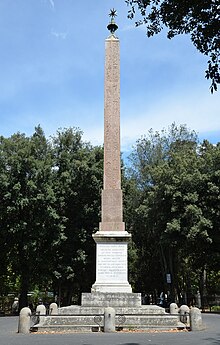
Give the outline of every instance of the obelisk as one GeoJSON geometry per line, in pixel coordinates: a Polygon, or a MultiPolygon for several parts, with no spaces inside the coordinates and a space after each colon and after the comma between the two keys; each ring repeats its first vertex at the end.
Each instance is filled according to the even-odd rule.
{"type": "Polygon", "coordinates": [[[168,329],[185,328],[185,325],[179,322],[179,316],[171,315],[166,316],[165,309],[158,306],[141,306],[141,293],[133,293],[127,277],[128,273],[127,260],[127,245],[131,235],[125,231],[125,226],[123,220],[123,216],[120,165],[120,83],[119,50],[119,41],[115,34],[117,27],[114,21],[116,14],[116,10],[111,10],[110,14],[111,20],[108,26],[111,34],[106,40],[105,76],[104,139],[104,181],[102,195],[102,217],[98,231],[93,236],[96,243],[96,281],[93,285],[90,293],[86,292],[82,293],[81,298],[81,306],[77,305],[72,305],[65,307],[58,308],[58,315],[49,315],[44,317],[38,324],[33,326],[33,330],[49,330],[54,331],[54,329],[88,331],[98,330],[104,328],[104,332],[111,323],[111,327],[114,331],[116,320],[121,329],[142,329],[147,330],[150,328],[163,330],[168,329]]]}
{"type": "Polygon", "coordinates": [[[113,9],[110,13],[111,20],[107,27],[110,32],[110,36],[105,41],[105,71],[104,94],[104,177],[102,195],[102,218],[99,227],[99,231],[94,234],[93,237],[96,243],[96,281],[92,287],[92,292],[119,292],[128,293],[132,292],[131,286],[128,282],[127,245],[131,235],[125,229],[125,224],[123,221],[123,209],[121,183],[121,168],[120,145],[120,54],[119,39],[114,35],[118,27],[115,22],[116,11],[113,9]]]}

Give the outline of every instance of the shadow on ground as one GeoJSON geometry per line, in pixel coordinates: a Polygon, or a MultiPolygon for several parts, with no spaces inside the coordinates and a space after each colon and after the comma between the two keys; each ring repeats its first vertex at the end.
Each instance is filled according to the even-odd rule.
{"type": "Polygon", "coordinates": [[[213,345],[220,345],[220,334],[216,334],[218,335],[214,338],[213,337],[205,338],[204,340],[208,342],[208,344],[213,345]]]}

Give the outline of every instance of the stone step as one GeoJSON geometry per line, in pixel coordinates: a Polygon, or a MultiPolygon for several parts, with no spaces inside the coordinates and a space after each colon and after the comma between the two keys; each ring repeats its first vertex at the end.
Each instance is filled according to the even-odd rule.
{"type": "MultiPolygon", "coordinates": [[[[103,329],[104,323],[104,315],[80,315],[62,315],[40,316],[40,322],[32,327],[32,331],[37,330],[54,332],[52,331],[60,329],[68,331],[68,329],[82,331],[84,330],[89,331],[97,331],[101,326],[103,329]]],[[[180,317],[168,314],[162,315],[131,315],[116,315],[115,324],[118,329],[141,329],[145,330],[150,329],[161,329],[165,330],[174,329],[183,329],[186,327],[183,323],[179,322],[179,318],[180,317]]]]}
{"type": "MultiPolygon", "coordinates": [[[[95,326],[91,324],[86,325],[84,324],[79,324],[77,325],[52,325],[48,326],[36,325],[32,327],[31,328],[31,332],[43,332],[47,333],[60,332],[95,332],[104,331],[104,327],[102,326],[95,325],[95,326]]],[[[182,323],[177,324],[174,328],[174,326],[168,325],[160,325],[156,324],[148,325],[142,325],[132,324],[120,326],[116,326],[116,331],[130,331],[134,330],[145,331],[149,331],[156,330],[161,331],[178,330],[182,330],[186,328],[182,323]]]]}
{"type": "Polygon", "coordinates": [[[99,327],[99,326],[81,324],[75,325],[48,325],[43,326],[39,324],[31,327],[30,330],[32,332],[43,332],[47,333],[60,332],[98,332],[100,328],[99,327]]]}
{"type": "MultiPolygon", "coordinates": [[[[104,317],[105,307],[97,306],[81,306],[73,305],[68,307],[58,308],[58,315],[41,315],[39,323],[31,328],[34,330],[46,330],[51,332],[55,329],[61,329],[67,331],[70,329],[77,331],[92,331],[97,330],[101,327],[104,328],[104,317]]],[[[165,309],[154,305],[146,305],[138,307],[137,306],[131,307],[119,306],[115,307],[115,326],[121,329],[141,329],[145,330],[150,329],[161,329],[166,330],[179,328],[184,329],[186,325],[179,321],[181,316],[177,315],[172,315],[165,312],[165,309]]]]}
{"type": "MultiPolygon", "coordinates": [[[[165,309],[155,305],[143,305],[139,307],[119,307],[121,306],[114,307],[116,314],[125,315],[127,314],[132,315],[170,315],[165,312],[165,309]]],[[[96,315],[104,314],[105,307],[103,306],[97,306],[89,307],[83,306],[71,305],[71,306],[59,308],[58,310],[58,314],[61,315],[76,315],[74,314],[83,315],[96,315]]]]}
{"type": "MultiPolygon", "coordinates": [[[[120,315],[116,315],[115,323],[118,324],[124,323],[121,321],[123,317],[126,324],[130,323],[135,324],[163,324],[177,325],[179,321],[178,317],[171,315],[120,315]]],[[[57,315],[59,316],[52,315],[54,316],[46,316],[41,318],[44,318],[43,324],[46,325],[67,324],[65,325],[78,324],[89,324],[96,325],[97,323],[95,320],[96,316],[100,318],[100,324],[103,325],[104,321],[104,315],[89,315],[91,316],[85,315],[71,315],[63,316],[57,315]]]]}
{"type": "Polygon", "coordinates": [[[109,293],[93,292],[91,293],[82,293],[81,298],[82,296],[82,307],[106,307],[110,306],[114,308],[117,307],[141,307],[141,294],[139,293],[109,293]]]}

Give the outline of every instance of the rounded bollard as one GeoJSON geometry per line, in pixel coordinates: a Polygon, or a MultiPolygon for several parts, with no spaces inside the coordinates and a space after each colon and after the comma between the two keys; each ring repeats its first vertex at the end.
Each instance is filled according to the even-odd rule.
{"type": "Polygon", "coordinates": [[[180,316],[180,322],[184,323],[187,326],[189,326],[189,307],[186,305],[182,305],[179,310],[180,316]]]}
{"type": "Polygon", "coordinates": [[[46,313],[46,308],[43,304],[39,304],[36,309],[36,314],[39,315],[39,323],[43,323],[45,319],[46,313]]]}
{"type": "Polygon", "coordinates": [[[54,302],[55,303],[51,303],[49,307],[49,315],[57,315],[58,313],[58,307],[56,303],[54,302]]]}
{"type": "Polygon", "coordinates": [[[201,311],[196,307],[192,307],[190,310],[190,325],[191,331],[198,331],[204,329],[202,319],[201,311]]]}
{"type": "Polygon", "coordinates": [[[175,315],[178,314],[179,310],[179,309],[176,303],[171,303],[170,306],[170,313],[171,315],[175,315]]]}
{"type": "Polygon", "coordinates": [[[27,334],[29,334],[30,330],[30,324],[31,312],[30,308],[26,307],[25,307],[21,309],[19,316],[18,333],[27,334]]]}
{"type": "Polygon", "coordinates": [[[104,332],[115,332],[115,309],[108,307],[109,308],[105,308],[104,313],[104,332]]]}

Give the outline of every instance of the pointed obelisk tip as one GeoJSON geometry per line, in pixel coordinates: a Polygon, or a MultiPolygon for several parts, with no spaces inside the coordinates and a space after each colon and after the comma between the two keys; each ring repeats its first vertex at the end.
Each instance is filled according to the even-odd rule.
{"type": "Polygon", "coordinates": [[[110,34],[114,36],[115,31],[118,29],[118,25],[116,24],[114,19],[117,15],[117,12],[114,8],[110,10],[109,17],[111,18],[110,22],[107,27],[107,29],[112,33],[110,34]]]}

